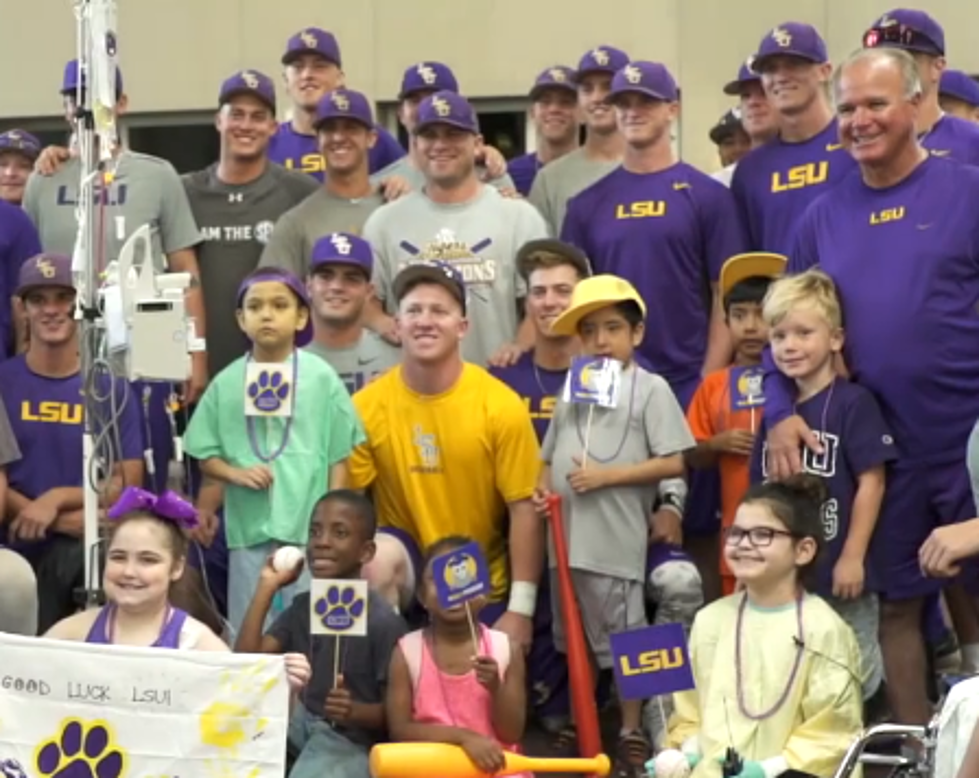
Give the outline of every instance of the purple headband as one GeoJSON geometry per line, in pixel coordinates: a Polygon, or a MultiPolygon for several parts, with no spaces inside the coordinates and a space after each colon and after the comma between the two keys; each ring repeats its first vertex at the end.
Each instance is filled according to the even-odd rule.
{"type": "Polygon", "coordinates": [[[184,530],[194,530],[199,524],[197,511],[191,503],[185,500],[171,489],[158,496],[146,490],[136,487],[126,487],[115,504],[107,512],[108,518],[115,520],[135,511],[143,511],[163,520],[172,522],[184,530]]]}
{"type": "MultiPolygon", "coordinates": [[[[255,284],[265,282],[278,282],[287,286],[297,297],[301,305],[309,311],[312,306],[304,283],[296,276],[288,270],[272,266],[266,266],[255,271],[240,284],[236,300],[236,307],[241,308],[247,291],[255,284]]],[[[295,344],[298,349],[306,346],[313,338],[313,326],[312,317],[308,315],[305,327],[300,331],[296,333],[295,344]]]]}

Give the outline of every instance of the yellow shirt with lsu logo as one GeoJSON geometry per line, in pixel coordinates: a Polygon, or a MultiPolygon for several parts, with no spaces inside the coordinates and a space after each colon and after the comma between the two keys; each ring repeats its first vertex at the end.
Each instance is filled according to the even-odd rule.
{"type": "Polygon", "coordinates": [[[539,447],[529,414],[516,393],[481,367],[467,363],[456,385],[441,395],[418,395],[404,384],[399,366],[393,368],[354,395],[352,400],[363,422],[368,440],[356,448],[349,461],[352,489],[371,489],[380,525],[409,532],[422,550],[445,536],[462,534],[480,543],[488,560],[494,599],[502,599],[506,594],[508,574],[504,530],[507,503],[531,498],[540,468],[539,447]]]}

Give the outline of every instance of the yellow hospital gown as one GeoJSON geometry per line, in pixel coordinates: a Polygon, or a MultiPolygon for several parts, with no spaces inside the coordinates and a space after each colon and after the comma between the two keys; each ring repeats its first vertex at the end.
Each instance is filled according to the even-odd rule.
{"type": "MultiPolygon", "coordinates": [[[[678,749],[695,738],[702,758],[691,778],[717,778],[722,774],[718,763],[732,744],[743,760],[762,761],[782,756],[790,768],[819,776],[833,776],[847,749],[862,730],[862,711],[859,650],[853,632],[829,606],[818,596],[806,595],[802,603],[804,644],[799,671],[782,707],[765,721],[752,721],[739,708],[735,664],[738,611],[744,594],[736,594],[712,603],[697,614],[690,636],[689,644],[696,689],[674,695],[675,712],[669,724],[668,745],[678,749]]],[[[794,639],[799,630],[794,604],[778,609],[745,608],[742,630],[742,685],[746,709],[754,716],[769,711],[784,692],[798,649],[794,639]]]]}

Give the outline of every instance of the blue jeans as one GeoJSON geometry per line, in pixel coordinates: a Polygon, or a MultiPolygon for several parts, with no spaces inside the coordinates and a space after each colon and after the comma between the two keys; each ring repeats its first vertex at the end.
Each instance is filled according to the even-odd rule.
{"type": "Polygon", "coordinates": [[[289,775],[292,778],[369,778],[370,772],[367,748],[352,742],[337,732],[325,721],[314,716],[303,705],[297,705],[293,712],[289,730],[289,742],[301,752],[289,775]]]}

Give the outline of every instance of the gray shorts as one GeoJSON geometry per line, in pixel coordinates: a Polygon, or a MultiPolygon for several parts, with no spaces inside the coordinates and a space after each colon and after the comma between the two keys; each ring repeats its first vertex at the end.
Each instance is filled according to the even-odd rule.
{"type": "MultiPolygon", "coordinates": [[[[644,583],[640,581],[634,581],[576,569],[571,569],[571,575],[584,633],[596,663],[602,669],[612,668],[613,664],[609,636],[615,633],[648,626],[645,609],[644,583]]],[[[564,622],[559,593],[560,589],[556,570],[551,568],[551,602],[553,618],[553,634],[555,646],[559,652],[566,653],[564,622]]]]}
{"type": "Polygon", "coordinates": [[[883,679],[883,662],[879,639],[879,602],[877,594],[865,594],[854,600],[845,600],[831,596],[823,598],[854,631],[861,655],[863,690],[863,699],[867,700],[875,694],[883,679]]]}

